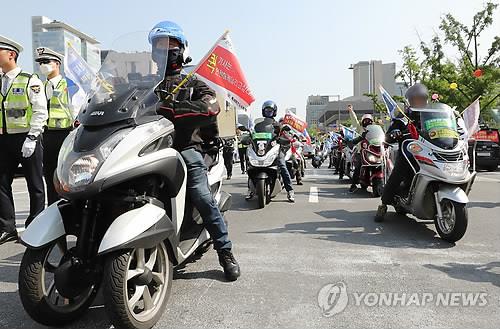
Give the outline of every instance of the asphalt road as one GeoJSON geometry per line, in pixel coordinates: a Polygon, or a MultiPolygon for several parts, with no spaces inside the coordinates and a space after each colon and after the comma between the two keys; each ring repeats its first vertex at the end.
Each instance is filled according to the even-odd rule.
{"type": "MultiPolygon", "coordinates": [[[[235,254],[242,268],[242,278],[232,283],[225,282],[214,251],[176,271],[168,308],[156,328],[376,328],[500,328],[500,172],[479,174],[470,196],[468,230],[464,238],[455,245],[444,242],[436,234],[432,223],[390,213],[384,223],[374,223],[373,218],[378,201],[366,193],[347,194],[347,181],[340,181],[327,169],[308,169],[304,185],[296,187],[296,204],[289,204],[283,192],[264,210],[256,210],[256,201],[245,202],[246,179],[238,173],[224,188],[233,195],[233,206],[227,217],[235,254]],[[347,299],[340,299],[324,308],[324,292],[330,292],[328,283],[343,287],[347,299]],[[455,294],[480,298],[468,305],[459,298],[453,302],[455,294]],[[381,295],[391,296],[398,295],[400,299],[393,304],[381,303],[381,295]],[[338,314],[327,316],[331,305],[338,314]],[[435,303],[441,297],[442,304],[435,303]]],[[[0,247],[0,328],[46,328],[33,322],[24,312],[17,293],[17,273],[23,250],[19,244],[10,243],[0,247]]],[[[109,328],[110,324],[98,299],[86,316],[69,327],[74,328],[109,328]]],[[[15,196],[19,227],[27,215],[27,197],[23,179],[15,179],[15,196]]]]}

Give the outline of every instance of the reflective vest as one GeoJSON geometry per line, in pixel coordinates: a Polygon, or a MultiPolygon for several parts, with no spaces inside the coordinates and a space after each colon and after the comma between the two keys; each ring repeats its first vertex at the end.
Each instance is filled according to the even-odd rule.
{"type": "Polygon", "coordinates": [[[0,121],[0,129],[4,132],[11,134],[29,132],[30,128],[30,123],[32,115],[32,107],[29,98],[29,86],[28,88],[29,81],[32,76],[31,74],[24,72],[20,72],[14,79],[5,97],[0,93],[1,110],[0,121]]]}
{"type": "MultiPolygon", "coordinates": [[[[67,82],[63,77],[54,89],[53,94],[48,103],[48,117],[47,126],[49,130],[70,129],[72,126],[73,120],[73,116],[69,104],[69,100],[67,88],[67,82]]],[[[48,81],[44,84],[47,85],[48,81]]]]}
{"type": "Polygon", "coordinates": [[[243,137],[243,136],[248,135],[249,135],[249,133],[245,131],[240,133],[242,134],[239,136],[238,137],[238,148],[241,149],[246,149],[247,147],[247,145],[244,145],[241,141],[243,137]]]}

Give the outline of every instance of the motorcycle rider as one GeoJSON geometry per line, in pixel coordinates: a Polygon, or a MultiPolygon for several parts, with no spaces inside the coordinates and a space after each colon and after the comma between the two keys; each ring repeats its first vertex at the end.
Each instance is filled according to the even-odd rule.
{"type": "MultiPolygon", "coordinates": [[[[269,100],[263,103],[262,108],[262,116],[273,120],[273,123],[275,139],[278,139],[282,136],[283,132],[289,131],[291,127],[281,125],[280,123],[275,120],[276,115],[278,110],[277,106],[274,102],[269,100]]],[[[292,185],[291,177],[286,166],[285,157],[285,152],[281,146],[278,158],[278,169],[282,178],[289,202],[293,203],[295,202],[293,186],[292,185]]],[[[253,197],[253,193],[249,187],[248,193],[245,199],[249,200],[253,197]]]]}
{"type": "Polygon", "coordinates": [[[170,93],[185,77],[183,65],[189,63],[188,50],[188,42],[181,27],[172,21],[162,21],[154,26],[149,34],[149,41],[152,46],[152,57],[158,66],[159,74],[165,73],[165,77],[160,86],[161,103],[158,112],[173,122],[176,132],[174,142],[174,146],[181,154],[186,164],[187,170],[187,188],[190,199],[201,215],[203,222],[213,241],[215,250],[217,251],[220,265],[223,267],[226,278],[232,282],[240,276],[240,267],[231,251],[233,245],[229,239],[226,225],[209,188],[207,173],[208,169],[204,161],[203,146],[214,142],[218,138],[217,117],[219,110],[215,92],[203,82],[197,79],[190,79],[175,95],[170,93]]]}
{"type": "MultiPolygon", "coordinates": [[[[361,154],[359,151],[355,153],[353,161],[355,166],[353,176],[351,180],[351,185],[349,189],[349,193],[354,193],[357,189],[357,184],[359,180],[361,169],[361,154]]],[[[373,124],[373,116],[370,114],[363,114],[361,121],[361,126],[363,130],[361,135],[349,142],[351,149],[360,142],[365,139],[367,131],[366,129],[368,126],[373,124]]]]}
{"type": "Polygon", "coordinates": [[[415,127],[419,127],[416,123],[420,119],[411,110],[411,108],[426,108],[428,101],[428,91],[426,86],[420,83],[416,83],[408,89],[405,96],[410,106],[406,108],[407,115],[413,122],[413,123],[404,118],[394,118],[386,134],[387,142],[391,143],[398,142],[399,148],[394,167],[387,181],[381,198],[382,204],[378,206],[377,212],[375,218],[375,222],[382,222],[387,211],[387,205],[393,204],[395,195],[399,187],[403,181],[409,182],[413,175],[413,170],[404,158],[401,145],[404,140],[411,138],[415,138],[415,127]]]}

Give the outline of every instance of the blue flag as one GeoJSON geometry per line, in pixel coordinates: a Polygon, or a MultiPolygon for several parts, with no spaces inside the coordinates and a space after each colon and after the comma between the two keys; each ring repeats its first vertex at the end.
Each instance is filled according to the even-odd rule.
{"type": "Polygon", "coordinates": [[[349,140],[349,141],[354,139],[356,134],[358,134],[355,131],[348,128],[344,126],[342,126],[344,137],[344,139],[349,140]]]}
{"type": "Polygon", "coordinates": [[[398,113],[400,110],[402,114],[402,112],[398,105],[397,104],[387,91],[381,86],[383,85],[379,85],[379,89],[381,93],[382,97],[383,100],[387,109],[389,117],[392,119],[396,117],[398,113]]]}

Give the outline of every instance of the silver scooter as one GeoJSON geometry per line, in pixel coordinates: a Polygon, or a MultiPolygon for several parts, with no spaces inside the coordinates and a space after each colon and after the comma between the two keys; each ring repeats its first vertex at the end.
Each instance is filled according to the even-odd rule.
{"type": "Polygon", "coordinates": [[[398,213],[410,213],[419,219],[434,220],[436,229],[441,238],[450,242],[455,242],[461,239],[466,231],[468,223],[467,204],[469,200],[468,196],[477,173],[469,171],[469,161],[467,149],[467,141],[459,138],[454,113],[448,105],[439,103],[430,104],[427,109],[411,109],[419,115],[420,126],[418,139],[407,139],[402,144],[402,154],[415,173],[407,194],[403,192],[405,188],[398,192],[395,199],[395,208],[398,213]]]}

